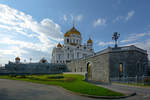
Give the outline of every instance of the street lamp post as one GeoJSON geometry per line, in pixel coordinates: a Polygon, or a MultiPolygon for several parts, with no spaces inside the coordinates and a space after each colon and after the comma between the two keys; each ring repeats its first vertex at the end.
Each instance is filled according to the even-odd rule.
{"type": "Polygon", "coordinates": [[[30,64],[32,60],[32,59],[31,57],[30,60],[30,64]]]}
{"type": "Polygon", "coordinates": [[[112,40],[116,41],[115,42],[115,48],[119,47],[117,45],[117,40],[118,40],[120,36],[121,35],[117,33],[119,32],[114,32],[113,37],[112,35],[112,40]]]}

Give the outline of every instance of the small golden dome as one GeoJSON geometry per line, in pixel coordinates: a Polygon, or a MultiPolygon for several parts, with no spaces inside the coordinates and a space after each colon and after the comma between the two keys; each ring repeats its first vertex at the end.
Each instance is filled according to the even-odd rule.
{"type": "Polygon", "coordinates": [[[43,57],[40,61],[40,63],[47,63],[47,60],[44,58],[43,57]]]}
{"type": "Polygon", "coordinates": [[[18,57],[16,57],[15,60],[20,60],[20,58],[18,57]]]}
{"type": "Polygon", "coordinates": [[[61,47],[63,46],[59,43],[58,42],[57,47],[61,47]]]}
{"type": "Polygon", "coordinates": [[[88,43],[93,43],[93,42],[90,37],[88,41],[86,42],[88,43]]]}
{"type": "Polygon", "coordinates": [[[69,37],[71,33],[72,34],[81,35],[79,31],[73,26],[72,29],[71,29],[64,34],[64,37],[69,37]]]}

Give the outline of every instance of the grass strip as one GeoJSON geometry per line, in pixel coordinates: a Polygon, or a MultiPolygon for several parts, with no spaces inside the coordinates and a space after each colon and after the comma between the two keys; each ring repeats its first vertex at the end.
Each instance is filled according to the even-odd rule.
{"type": "Polygon", "coordinates": [[[102,87],[97,86],[87,82],[83,81],[84,80],[84,76],[83,75],[67,74],[58,74],[54,75],[34,75],[18,76],[11,76],[7,75],[3,76],[0,76],[0,78],[7,79],[20,80],[36,83],[51,85],[61,86],[62,87],[73,92],[89,95],[102,96],[124,96],[124,94],[113,91],[102,87]]]}

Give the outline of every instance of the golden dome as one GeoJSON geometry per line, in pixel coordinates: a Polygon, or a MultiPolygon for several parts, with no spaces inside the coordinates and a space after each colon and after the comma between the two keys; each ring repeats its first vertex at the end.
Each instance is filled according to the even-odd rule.
{"type": "Polygon", "coordinates": [[[59,43],[58,42],[57,47],[61,47],[63,46],[59,43]]]}
{"type": "Polygon", "coordinates": [[[90,37],[88,41],[86,42],[88,43],[93,43],[93,42],[90,37]]]}
{"type": "Polygon", "coordinates": [[[15,60],[20,60],[20,58],[18,57],[16,57],[15,60]]]}
{"type": "Polygon", "coordinates": [[[71,33],[72,34],[80,35],[80,33],[73,25],[72,29],[71,29],[64,34],[64,37],[69,37],[71,33]]]}

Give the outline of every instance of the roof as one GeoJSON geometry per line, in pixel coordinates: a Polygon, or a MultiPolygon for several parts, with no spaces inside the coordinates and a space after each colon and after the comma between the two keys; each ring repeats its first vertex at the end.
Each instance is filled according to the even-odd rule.
{"type": "Polygon", "coordinates": [[[63,46],[59,43],[58,42],[57,47],[61,47],[63,46]]]}
{"type": "Polygon", "coordinates": [[[93,42],[90,37],[88,41],[86,42],[88,43],[93,43],[93,42]]]}
{"type": "Polygon", "coordinates": [[[18,57],[16,57],[15,60],[20,60],[20,58],[18,57]]]}
{"type": "Polygon", "coordinates": [[[73,26],[71,29],[64,34],[64,37],[68,37],[72,34],[81,35],[79,31],[73,26]]]}

